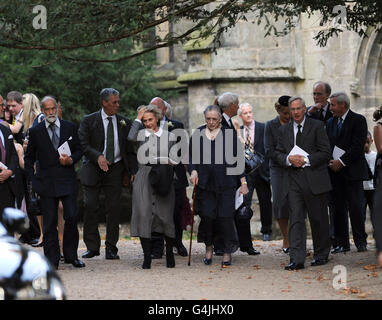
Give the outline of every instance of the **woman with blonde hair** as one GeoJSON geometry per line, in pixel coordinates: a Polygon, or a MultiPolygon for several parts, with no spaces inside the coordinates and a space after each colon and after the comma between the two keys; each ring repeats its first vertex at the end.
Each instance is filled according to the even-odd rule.
{"type": "Polygon", "coordinates": [[[29,129],[33,126],[34,122],[37,118],[37,123],[41,122],[44,117],[44,116],[41,110],[39,98],[38,100],[37,96],[32,93],[27,93],[23,95],[23,104],[24,126],[23,130],[25,134],[26,134],[29,129]]]}

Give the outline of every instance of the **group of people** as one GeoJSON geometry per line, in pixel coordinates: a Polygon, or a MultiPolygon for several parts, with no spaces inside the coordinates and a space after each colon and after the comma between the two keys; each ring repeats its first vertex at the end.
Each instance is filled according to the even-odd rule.
{"type": "Polygon", "coordinates": [[[222,257],[222,267],[231,265],[233,253],[239,249],[251,255],[261,254],[253,247],[250,226],[252,199],[255,189],[259,203],[263,241],[271,240],[272,216],[278,222],[283,238],[282,251],[290,256],[290,262],[284,269],[295,270],[304,268],[306,253],[306,236],[305,217],[309,217],[314,251],[312,266],[327,264],[330,252],[335,254],[350,251],[348,216],[350,219],[354,242],[359,252],[367,251],[367,235],[365,231],[366,207],[369,206],[380,263],[382,265],[381,177],[382,167],[382,106],[374,112],[375,127],[372,135],[368,130],[365,117],[350,110],[350,101],[345,92],[331,93],[330,84],[320,81],[313,85],[314,106],[306,107],[303,97],[283,95],[275,103],[276,117],[265,123],[255,121],[251,103],[240,103],[238,94],[225,92],[204,110],[204,124],[193,131],[189,140],[181,122],[171,119],[171,105],[159,97],[153,98],[148,105],[140,106],[133,121],[119,114],[119,92],[111,87],[100,91],[100,110],[84,117],[79,126],[62,119],[60,103],[56,97],[47,95],[39,102],[35,95],[9,92],[5,101],[1,97],[0,146],[1,155],[0,190],[0,210],[15,206],[27,212],[32,192],[39,195],[42,215],[37,222],[30,214],[31,228],[22,238],[31,245],[42,245],[47,258],[57,268],[61,260],[79,268],[86,266],[78,257],[77,201],[79,188],[75,166],[82,158],[79,175],[84,198],[83,239],[87,249],[81,258],[89,259],[100,255],[101,239],[98,227],[98,213],[101,191],[105,196],[104,204],[106,216],[105,259],[119,259],[118,251],[120,204],[122,187],[132,185],[132,199],[131,236],[140,238],[144,258],[142,268],[150,270],[152,259],[160,259],[165,254],[167,268],[175,267],[174,247],[181,257],[189,254],[181,241],[183,231],[193,220],[186,188],[192,183],[194,213],[200,216],[197,239],[205,244],[204,264],[211,265],[214,254],[222,257]],[[263,162],[253,170],[236,170],[239,162],[245,163],[244,152],[246,148],[262,156],[263,162]],[[237,200],[241,195],[244,200],[238,209],[237,200]],[[374,141],[377,152],[370,150],[374,141]],[[241,126],[234,116],[241,118],[241,126]],[[186,152],[182,147],[186,138],[186,152]]]}

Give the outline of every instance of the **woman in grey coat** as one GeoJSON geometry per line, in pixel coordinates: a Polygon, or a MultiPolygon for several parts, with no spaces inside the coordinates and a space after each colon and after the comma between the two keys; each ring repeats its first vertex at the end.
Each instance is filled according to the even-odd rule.
{"type": "Polygon", "coordinates": [[[270,177],[272,189],[273,205],[272,203],[274,218],[278,221],[283,237],[283,245],[282,249],[284,253],[288,253],[289,251],[288,229],[289,211],[290,210],[287,199],[288,189],[287,178],[285,169],[281,168],[277,163],[274,152],[276,147],[279,135],[279,128],[290,121],[290,113],[288,103],[290,96],[281,96],[275,104],[275,108],[278,114],[275,118],[269,121],[265,125],[265,130],[264,141],[265,153],[269,160],[270,172],[270,177]]]}
{"type": "Polygon", "coordinates": [[[144,255],[143,269],[151,269],[151,239],[152,233],[164,234],[166,242],[166,264],[168,268],[175,267],[175,262],[174,255],[172,250],[175,236],[175,229],[173,217],[175,198],[174,186],[172,182],[174,174],[171,164],[169,151],[175,142],[174,135],[160,128],[159,124],[162,117],[161,111],[156,105],[139,106],[137,118],[132,125],[127,139],[131,141],[136,141],[138,149],[137,153],[138,163],[138,171],[134,178],[133,185],[132,203],[131,236],[140,237],[140,239],[144,255]],[[159,188],[152,184],[155,177],[160,183],[159,188]],[[169,184],[166,188],[163,184],[164,180],[169,184]],[[153,176],[154,172],[159,174],[157,176],[153,176]],[[165,175],[161,176],[164,171],[165,175]]]}

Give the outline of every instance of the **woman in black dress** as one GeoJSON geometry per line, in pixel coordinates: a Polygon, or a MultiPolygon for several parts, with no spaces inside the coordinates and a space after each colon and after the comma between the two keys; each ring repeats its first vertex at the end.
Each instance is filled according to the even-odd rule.
{"type": "MultiPolygon", "coordinates": [[[[239,174],[230,172],[228,170],[234,168],[236,164],[231,164],[230,158],[238,152],[237,148],[238,144],[236,133],[234,129],[226,128],[222,127],[220,123],[222,118],[220,108],[215,105],[207,107],[204,111],[204,115],[206,124],[198,128],[193,134],[190,141],[190,156],[188,168],[190,175],[190,180],[196,189],[196,209],[201,219],[198,231],[198,242],[204,242],[206,246],[206,252],[203,260],[206,265],[210,265],[212,261],[214,239],[219,235],[224,239],[224,251],[222,267],[231,265],[231,254],[235,252],[238,248],[238,239],[234,221],[235,209],[235,193],[241,183],[240,193],[244,195],[248,193],[248,190],[243,172],[239,174]]],[[[244,164],[244,152],[242,160],[244,164]]]]}

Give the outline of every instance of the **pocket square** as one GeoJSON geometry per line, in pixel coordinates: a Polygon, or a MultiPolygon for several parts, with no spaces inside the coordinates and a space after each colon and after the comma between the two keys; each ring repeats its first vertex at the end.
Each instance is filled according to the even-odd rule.
{"type": "Polygon", "coordinates": [[[13,139],[13,135],[12,134],[8,136],[8,139],[13,139]]]}
{"type": "Polygon", "coordinates": [[[68,141],[72,140],[72,136],[71,135],[68,139],[68,141]]]}

